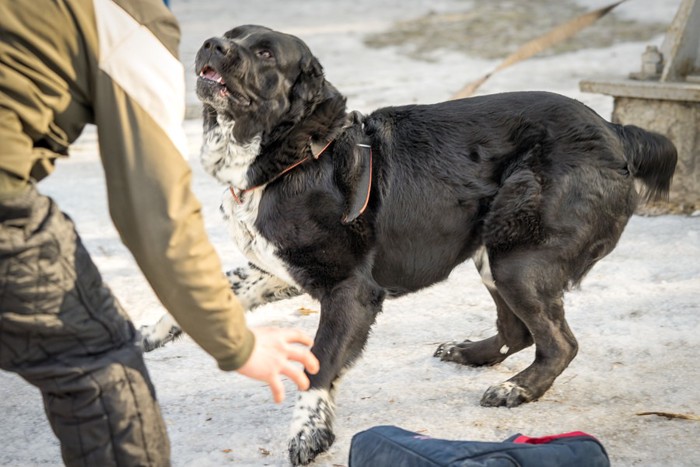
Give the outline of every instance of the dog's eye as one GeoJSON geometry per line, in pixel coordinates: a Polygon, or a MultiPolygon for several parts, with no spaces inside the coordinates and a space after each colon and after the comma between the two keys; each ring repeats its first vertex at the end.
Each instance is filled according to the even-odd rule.
{"type": "Polygon", "coordinates": [[[273,55],[271,51],[266,49],[262,49],[257,51],[257,55],[265,59],[269,59],[273,58],[273,55]]]}

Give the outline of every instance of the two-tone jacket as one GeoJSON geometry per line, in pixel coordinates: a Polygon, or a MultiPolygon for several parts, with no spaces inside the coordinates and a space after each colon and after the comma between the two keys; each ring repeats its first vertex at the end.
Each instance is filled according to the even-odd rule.
{"type": "Polygon", "coordinates": [[[186,147],[181,123],[184,115],[184,68],[177,58],[180,32],[175,18],[160,0],[0,0],[0,196],[8,196],[15,188],[50,175],[57,160],[68,155],[68,148],[88,123],[97,125],[100,155],[106,178],[110,213],[117,230],[162,303],[178,321],[184,331],[216,359],[221,370],[236,370],[249,358],[255,338],[246,326],[242,308],[228,286],[218,257],[205,232],[200,205],[191,190],[191,170],[184,156],[186,147]]]}

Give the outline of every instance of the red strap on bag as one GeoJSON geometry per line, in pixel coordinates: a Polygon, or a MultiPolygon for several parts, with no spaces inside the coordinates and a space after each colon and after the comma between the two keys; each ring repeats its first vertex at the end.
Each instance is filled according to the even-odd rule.
{"type": "Polygon", "coordinates": [[[552,435],[541,437],[534,438],[523,435],[520,435],[511,442],[517,443],[532,444],[545,444],[549,443],[558,439],[583,436],[594,438],[592,436],[586,433],[579,431],[574,431],[574,432],[552,435]]]}

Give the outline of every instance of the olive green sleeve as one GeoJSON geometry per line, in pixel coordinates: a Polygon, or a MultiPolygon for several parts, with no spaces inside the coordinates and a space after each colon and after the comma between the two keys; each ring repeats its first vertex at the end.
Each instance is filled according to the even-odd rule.
{"type": "MultiPolygon", "coordinates": [[[[98,35],[100,55],[95,87],[95,120],[98,130],[100,152],[106,175],[110,212],[117,230],[159,298],[187,334],[216,359],[221,370],[236,370],[248,360],[254,345],[254,334],[247,328],[242,308],[230,289],[219,259],[205,232],[200,203],[191,190],[191,169],[183,156],[184,136],[181,126],[184,103],[184,85],[181,65],[163,44],[174,40],[161,41],[153,32],[177,34],[177,27],[151,28],[147,26],[134,27],[131,16],[124,10],[116,10],[113,3],[98,5],[99,0],[95,0],[98,35]]],[[[166,16],[154,22],[175,20],[166,16]]]]}

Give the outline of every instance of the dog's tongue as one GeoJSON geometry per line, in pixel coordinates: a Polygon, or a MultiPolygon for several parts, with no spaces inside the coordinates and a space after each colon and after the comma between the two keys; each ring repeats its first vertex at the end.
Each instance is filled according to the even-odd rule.
{"type": "Polygon", "coordinates": [[[219,82],[217,83],[223,84],[223,80],[221,76],[221,75],[211,68],[207,68],[201,72],[200,75],[201,76],[212,81],[219,82]]]}

